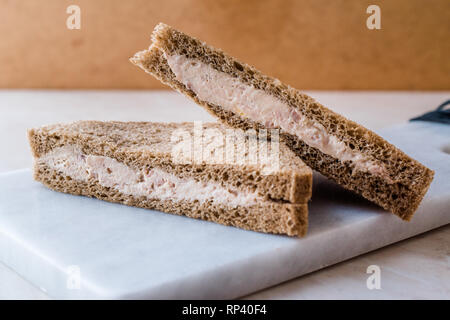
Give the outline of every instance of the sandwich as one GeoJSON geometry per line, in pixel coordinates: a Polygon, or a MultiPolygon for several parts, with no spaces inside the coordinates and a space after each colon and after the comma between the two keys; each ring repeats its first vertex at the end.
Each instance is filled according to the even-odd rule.
{"type": "Polygon", "coordinates": [[[218,123],[172,123],[80,121],[69,124],[56,124],[28,130],[28,136],[34,160],[34,179],[57,191],[176,214],[255,231],[301,237],[306,233],[308,222],[307,203],[311,196],[312,186],[312,171],[288,148],[274,139],[275,133],[271,132],[271,138],[266,138],[269,134],[253,131],[231,130],[218,123]]]}
{"type": "Polygon", "coordinates": [[[328,109],[310,97],[272,77],[263,74],[253,67],[237,60],[231,56],[169,26],[161,23],[154,28],[150,49],[136,53],[130,61],[164,83],[192,99],[228,126],[245,130],[250,128],[259,129],[278,129],[281,140],[300,158],[309,166],[345,188],[355,192],[405,220],[410,220],[428,189],[433,178],[434,172],[410,157],[375,133],[356,123],[328,109]]]}

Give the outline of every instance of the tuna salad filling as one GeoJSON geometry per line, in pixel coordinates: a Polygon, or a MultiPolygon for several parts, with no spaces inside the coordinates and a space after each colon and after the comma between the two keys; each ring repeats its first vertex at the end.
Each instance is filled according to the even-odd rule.
{"type": "Polygon", "coordinates": [[[134,169],[110,157],[83,154],[78,146],[68,145],[53,149],[36,160],[43,163],[52,169],[62,173],[75,180],[87,182],[93,178],[102,186],[113,188],[127,195],[140,196],[164,200],[168,199],[178,201],[184,200],[204,202],[210,201],[235,207],[255,205],[264,200],[258,193],[232,188],[225,188],[221,184],[211,181],[207,182],[199,182],[192,178],[182,178],[158,168],[152,168],[134,169]]]}
{"type": "Polygon", "coordinates": [[[328,133],[324,126],[305,117],[296,109],[284,102],[262,90],[253,87],[230,75],[215,69],[210,65],[196,59],[192,59],[182,55],[175,54],[171,55],[165,54],[166,59],[177,80],[195,93],[200,100],[219,106],[227,110],[264,125],[268,128],[278,128],[288,133],[296,136],[310,146],[343,162],[350,161],[355,170],[363,171],[380,177],[393,184],[384,165],[357,150],[352,149],[335,136],[328,133]]]}

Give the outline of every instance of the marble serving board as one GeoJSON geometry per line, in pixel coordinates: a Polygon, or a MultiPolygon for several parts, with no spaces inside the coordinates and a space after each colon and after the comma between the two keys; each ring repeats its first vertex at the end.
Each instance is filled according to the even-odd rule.
{"type": "Polygon", "coordinates": [[[33,181],[29,169],[0,174],[0,261],[53,297],[62,299],[95,298],[125,299],[130,298],[183,298],[203,299],[236,298],[444,225],[450,223],[450,125],[416,122],[384,130],[381,134],[409,154],[436,171],[435,178],[426,196],[411,222],[406,222],[330,182],[319,175],[315,175],[313,197],[310,203],[310,228],[307,236],[301,239],[258,233],[168,214],[54,192],[33,181]]]}

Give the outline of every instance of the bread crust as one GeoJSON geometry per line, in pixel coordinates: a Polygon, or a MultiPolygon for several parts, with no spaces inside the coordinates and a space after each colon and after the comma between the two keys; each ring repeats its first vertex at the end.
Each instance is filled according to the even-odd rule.
{"type": "Polygon", "coordinates": [[[328,134],[335,136],[351,149],[355,149],[380,163],[385,167],[392,182],[390,183],[367,173],[354,171],[349,163],[342,162],[306,144],[297,137],[281,130],[280,138],[308,165],[347,189],[352,190],[405,220],[410,220],[428,189],[435,173],[370,130],[326,108],[310,97],[274,78],[266,76],[253,67],[239,61],[227,54],[164,24],[158,24],[153,33],[153,44],[148,50],[137,53],[131,61],[166,84],[189,97],[223,122],[230,126],[243,129],[264,127],[258,123],[199,99],[196,94],[177,81],[164,56],[164,52],[170,54],[181,54],[208,64],[217,70],[239,79],[246,84],[265,91],[299,111],[307,118],[322,125],[328,134]]]}

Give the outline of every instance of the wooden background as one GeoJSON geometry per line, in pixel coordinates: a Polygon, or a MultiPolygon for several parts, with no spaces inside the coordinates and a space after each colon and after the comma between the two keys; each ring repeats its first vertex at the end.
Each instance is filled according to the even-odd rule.
{"type": "Polygon", "coordinates": [[[156,23],[162,21],[193,35],[298,88],[307,89],[378,89],[435,90],[450,89],[450,0],[389,0],[385,1],[345,0],[167,0],[160,1],[139,0],[0,0],[0,88],[163,88],[161,84],[129,63],[128,59],[135,52],[149,46],[151,31],[156,23]],[[381,30],[368,30],[366,26],[366,9],[371,3],[381,6],[381,30]],[[66,26],[66,7],[75,3],[81,7],[81,30],[69,30],[66,26]]]}

